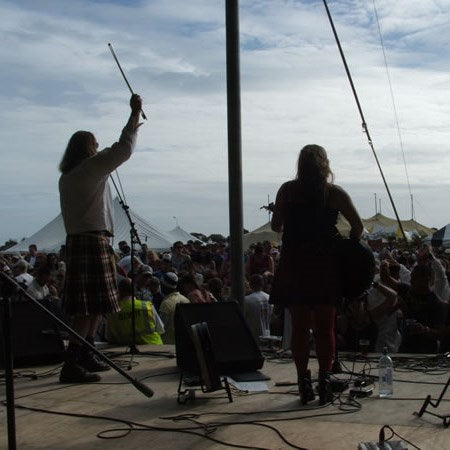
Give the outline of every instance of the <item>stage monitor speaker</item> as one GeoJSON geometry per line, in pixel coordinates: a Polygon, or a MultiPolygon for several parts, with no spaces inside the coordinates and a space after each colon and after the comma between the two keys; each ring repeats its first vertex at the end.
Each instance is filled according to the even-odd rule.
{"type": "MultiPolygon", "coordinates": [[[[11,303],[11,321],[12,349],[14,361],[14,367],[22,367],[48,364],[61,362],[63,358],[64,348],[64,343],[58,330],[55,324],[47,314],[35,304],[29,301],[16,301],[11,303]]],[[[4,338],[2,333],[0,336],[0,367],[4,369],[4,338]]],[[[1,314],[0,321],[0,329],[3,330],[3,314],[1,314]]]]}
{"type": "Polygon", "coordinates": [[[262,368],[264,359],[256,342],[241,312],[239,304],[233,302],[219,302],[204,304],[178,304],[175,313],[175,336],[177,365],[183,371],[195,374],[200,374],[195,347],[192,341],[190,331],[193,324],[206,322],[209,332],[212,351],[218,372],[222,375],[254,371],[262,368]]]}

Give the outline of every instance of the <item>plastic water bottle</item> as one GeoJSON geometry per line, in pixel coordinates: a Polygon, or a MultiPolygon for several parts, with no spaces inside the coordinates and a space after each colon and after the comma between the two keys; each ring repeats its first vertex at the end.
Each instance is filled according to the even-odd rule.
{"type": "Polygon", "coordinates": [[[380,358],[379,363],[379,394],[380,398],[392,397],[393,393],[393,364],[392,360],[388,354],[388,348],[384,346],[383,352],[380,358]]]}

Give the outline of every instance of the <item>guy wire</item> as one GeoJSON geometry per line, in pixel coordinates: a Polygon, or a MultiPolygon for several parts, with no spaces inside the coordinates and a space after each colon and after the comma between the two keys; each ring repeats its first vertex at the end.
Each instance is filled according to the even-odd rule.
{"type": "Polygon", "coordinates": [[[367,137],[369,145],[371,149],[382,178],[384,184],[393,209],[400,229],[404,240],[408,242],[401,222],[394,202],[389,188],[375,150],[373,144],[367,125],[353,82],[337,33],[333,21],[331,14],[328,7],[327,1],[323,0],[323,1],[331,27],[339,50],[352,91],[361,117],[363,130],[367,137]]]}
{"type": "MultiPolygon", "coordinates": [[[[381,47],[383,55],[390,92],[393,108],[399,141],[402,153],[403,160],[405,171],[406,177],[410,198],[413,196],[406,161],[404,149],[403,141],[400,129],[396,105],[388,65],[380,23],[375,0],[373,0],[374,15],[376,19],[380,40],[381,47]]],[[[414,215],[412,211],[412,220],[414,220],[414,215]]]]}
{"type": "Polygon", "coordinates": [[[117,169],[115,171],[118,181],[120,188],[120,193],[119,191],[116,184],[114,179],[112,175],[110,175],[110,177],[112,181],[119,198],[122,202],[126,204],[126,200],[125,195],[117,169]],[[122,198],[123,196],[123,200],[122,198]]]}

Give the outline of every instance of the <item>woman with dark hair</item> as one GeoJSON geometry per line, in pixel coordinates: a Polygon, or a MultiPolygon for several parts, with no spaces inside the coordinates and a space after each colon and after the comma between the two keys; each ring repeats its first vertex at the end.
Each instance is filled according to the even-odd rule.
{"type": "Polygon", "coordinates": [[[360,239],[363,229],[363,224],[348,194],[340,187],[332,183],[334,179],[325,149],[317,145],[307,145],[301,150],[298,161],[298,170],[296,179],[283,183],[277,194],[271,225],[274,231],[283,232],[280,260],[274,279],[270,299],[272,303],[287,307],[291,315],[293,329],[291,347],[297,370],[299,390],[302,404],[306,404],[314,397],[308,365],[310,346],[310,328],[314,332],[319,369],[319,389],[320,403],[324,404],[332,400],[329,378],[335,351],[335,337],[334,328],[336,307],[341,295],[341,283],[335,253],[337,241],[341,238],[336,227],[339,211],[348,220],[351,226],[350,238],[360,239]]]}
{"type": "MultiPolygon", "coordinates": [[[[65,311],[72,319],[72,328],[82,337],[93,343],[102,314],[119,311],[118,295],[114,256],[109,244],[109,237],[113,236],[113,203],[108,181],[109,174],[130,157],[135,144],[142,102],[138,95],[133,94],[130,100],[131,113],[118,141],[109,148],[97,152],[98,144],[93,134],[86,131],[78,131],[71,137],[59,167],[62,174],[59,183],[61,210],[67,235],[66,246],[66,279],[63,299],[65,311]]],[[[60,382],[86,382],[99,381],[100,377],[95,372],[106,370],[110,367],[98,359],[94,353],[90,352],[75,339],[71,337],[60,376],[60,382]]]]}

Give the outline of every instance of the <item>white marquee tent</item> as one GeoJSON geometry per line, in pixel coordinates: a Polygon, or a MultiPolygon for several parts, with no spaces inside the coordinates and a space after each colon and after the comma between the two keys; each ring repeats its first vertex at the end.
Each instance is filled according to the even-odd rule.
{"type": "Polygon", "coordinates": [[[180,241],[184,243],[182,244],[185,244],[189,241],[200,241],[196,237],[192,235],[183,229],[178,225],[174,228],[166,233],[172,238],[173,242],[180,241]]]}
{"type": "MultiPolygon", "coordinates": [[[[47,252],[57,252],[65,242],[66,236],[65,229],[61,213],[58,216],[30,237],[10,248],[6,252],[11,253],[28,251],[28,246],[32,244],[36,244],[38,251],[47,252]]],[[[139,237],[142,243],[146,243],[148,248],[159,250],[170,249],[175,239],[167,233],[158,229],[146,220],[129,209],[130,215],[134,223],[139,237]]],[[[130,243],[130,227],[128,219],[117,197],[114,200],[114,238],[112,244],[114,248],[117,248],[119,242],[123,240],[130,243]]]]}

